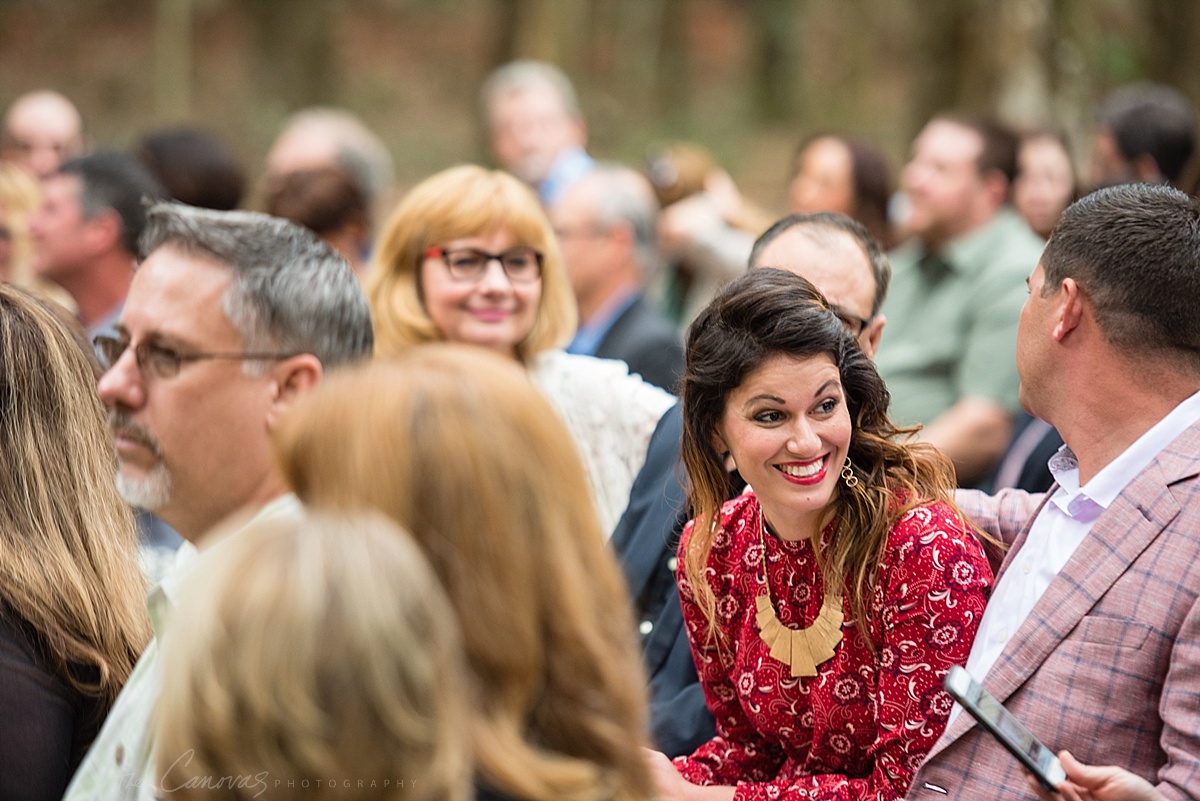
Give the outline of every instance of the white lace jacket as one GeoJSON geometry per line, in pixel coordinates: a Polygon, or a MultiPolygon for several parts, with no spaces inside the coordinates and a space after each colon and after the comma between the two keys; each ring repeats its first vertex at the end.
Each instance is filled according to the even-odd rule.
{"type": "Polygon", "coordinates": [[[528,366],[531,380],[557,410],[573,435],[585,464],[603,531],[610,535],[628,503],[631,486],[644,461],[648,442],[660,418],[676,401],[676,397],[630,374],[624,362],[566,353],[560,349],[539,353],[528,366]]]}

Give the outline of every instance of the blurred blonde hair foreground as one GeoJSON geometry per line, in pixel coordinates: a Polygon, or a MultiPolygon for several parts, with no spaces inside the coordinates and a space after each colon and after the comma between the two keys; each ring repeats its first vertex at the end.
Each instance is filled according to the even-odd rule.
{"type": "Polygon", "coordinates": [[[282,427],[276,447],[285,476],[305,503],[336,508],[374,505],[413,531],[443,583],[459,616],[475,691],[472,738],[480,784],[508,798],[532,801],[633,801],[651,798],[651,782],[643,755],[644,682],[629,605],[618,568],[601,534],[579,456],[563,423],[516,363],[471,346],[437,344],[415,349],[394,361],[381,361],[334,376],[295,407],[282,427]]]}
{"type": "Polygon", "coordinates": [[[469,746],[466,740],[466,686],[461,645],[450,607],[426,560],[407,533],[379,515],[308,515],[302,519],[274,519],[223,529],[227,535],[199,557],[163,645],[164,680],[156,711],[157,774],[167,797],[208,801],[232,799],[402,799],[406,801],[467,801],[472,797],[469,746]]]}

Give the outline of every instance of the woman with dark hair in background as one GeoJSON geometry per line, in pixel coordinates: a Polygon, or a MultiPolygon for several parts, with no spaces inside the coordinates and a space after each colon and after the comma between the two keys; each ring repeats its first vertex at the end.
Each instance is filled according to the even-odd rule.
{"type": "Polygon", "coordinates": [[[295,222],[311,230],[342,255],[358,275],[362,276],[370,242],[370,224],[368,199],[344,170],[334,166],[284,173],[272,182],[267,199],[266,212],[295,222]]]}
{"type": "Polygon", "coordinates": [[[233,210],[240,204],[245,188],[245,172],[236,156],[224,141],[214,134],[200,129],[181,128],[149,132],[142,136],[133,154],[159,181],[172,199],[193,206],[218,210],[233,210]]]}
{"type": "Polygon", "coordinates": [[[1018,170],[1013,186],[1013,204],[1019,214],[1040,237],[1047,239],[1068,205],[1076,199],[1078,192],[1076,174],[1065,135],[1045,128],[1024,133],[1021,137],[1017,156],[1018,170]]]}
{"type": "Polygon", "coordinates": [[[886,250],[896,243],[888,219],[888,206],[892,191],[892,181],[886,159],[878,148],[863,139],[828,133],[821,133],[808,138],[798,147],[793,162],[793,172],[788,188],[789,213],[839,212],[859,221],[886,250]]]}

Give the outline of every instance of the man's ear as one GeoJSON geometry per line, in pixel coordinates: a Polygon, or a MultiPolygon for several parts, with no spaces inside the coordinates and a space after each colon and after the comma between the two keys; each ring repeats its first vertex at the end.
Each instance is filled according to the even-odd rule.
{"type": "Polygon", "coordinates": [[[122,248],[123,223],[119,214],[111,208],[106,208],[101,210],[92,218],[86,221],[86,237],[91,249],[97,253],[101,253],[116,248],[122,248]]]}
{"type": "Polygon", "coordinates": [[[280,361],[272,368],[274,395],[267,419],[268,428],[273,428],[280,417],[297,398],[315,388],[323,378],[323,365],[314,354],[300,354],[280,361]]]}
{"type": "Polygon", "coordinates": [[[886,317],[878,313],[868,324],[859,337],[859,343],[865,355],[873,362],[879,347],[883,329],[886,324],[886,317]]]}
{"type": "Polygon", "coordinates": [[[1074,278],[1065,278],[1059,290],[1061,296],[1057,313],[1058,317],[1055,323],[1052,333],[1054,339],[1060,341],[1079,325],[1082,319],[1084,307],[1084,299],[1074,278]]]}

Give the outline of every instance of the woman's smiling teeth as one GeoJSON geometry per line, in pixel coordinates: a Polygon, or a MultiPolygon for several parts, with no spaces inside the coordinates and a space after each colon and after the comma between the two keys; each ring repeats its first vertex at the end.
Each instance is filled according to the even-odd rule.
{"type": "Polygon", "coordinates": [[[824,462],[824,457],[805,464],[797,464],[791,463],[776,466],[778,469],[787,475],[799,478],[805,478],[815,475],[822,469],[824,462]]]}

